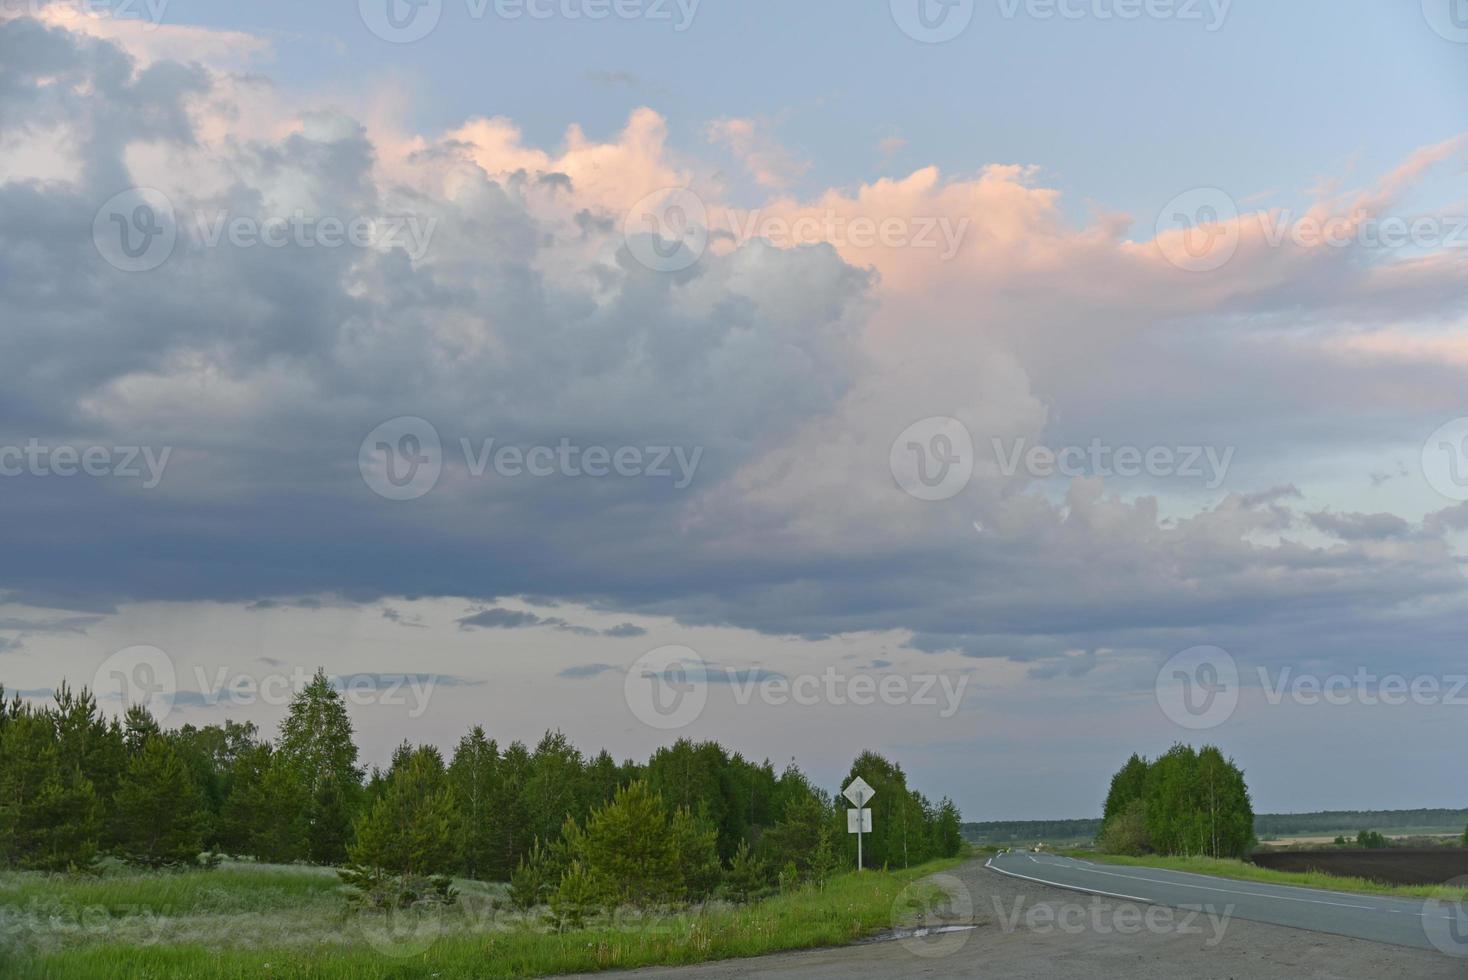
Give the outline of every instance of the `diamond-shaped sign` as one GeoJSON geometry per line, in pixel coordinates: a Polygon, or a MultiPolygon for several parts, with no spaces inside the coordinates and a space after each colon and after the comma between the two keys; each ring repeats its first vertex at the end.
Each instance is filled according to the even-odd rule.
{"type": "Polygon", "coordinates": [[[866,806],[875,794],[873,789],[862,777],[858,777],[843,790],[843,794],[848,800],[859,808],[866,806]]]}

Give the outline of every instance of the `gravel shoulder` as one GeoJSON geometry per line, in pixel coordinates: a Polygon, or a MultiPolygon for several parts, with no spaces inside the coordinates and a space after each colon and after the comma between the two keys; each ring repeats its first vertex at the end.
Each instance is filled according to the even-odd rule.
{"type": "Polygon", "coordinates": [[[1081,894],[1001,876],[975,860],[954,871],[947,886],[957,899],[934,915],[945,921],[975,924],[969,931],[685,967],[648,969],[618,975],[716,980],[739,977],[850,980],[854,977],[992,978],[997,977],[1074,980],[1173,980],[1177,978],[1275,980],[1372,980],[1394,976],[1428,980],[1468,978],[1468,962],[1436,953],[1243,920],[1218,911],[1197,913],[1081,894]]]}

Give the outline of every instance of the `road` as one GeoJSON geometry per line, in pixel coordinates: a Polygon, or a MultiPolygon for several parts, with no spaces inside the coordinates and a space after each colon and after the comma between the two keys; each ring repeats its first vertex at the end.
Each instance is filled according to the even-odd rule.
{"type": "MultiPolygon", "coordinates": [[[[926,937],[905,936],[893,941],[621,974],[654,980],[850,980],[854,978],[921,977],[925,980],[1013,979],[1018,980],[1222,980],[1377,980],[1389,976],[1420,980],[1468,980],[1468,961],[1432,951],[1251,920],[1244,912],[1280,915],[1323,914],[1277,911],[1292,895],[1263,898],[1182,888],[1175,882],[1126,882],[1090,872],[1084,864],[1038,855],[1010,854],[996,862],[1006,870],[1027,878],[1010,877],[973,860],[940,882],[953,898],[928,921],[974,925],[972,930],[926,937]],[[1070,888],[1087,887],[1129,897],[1119,898],[1060,889],[1033,878],[1065,879],[1070,888]],[[1153,896],[1143,889],[1157,890],[1156,901],[1179,900],[1179,908],[1139,901],[1153,896]]],[[[1251,884],[1197,877],[1188,884],[1242,891],[1256,891],[1251,884]]],[[[1145,869],[1095,866],[1100,870],[1153,875],[1145,869]]],[[[1342,909],[1334,915],[1369,916],[1366,909],[1342,909]]],[[[1343,905],[1376,904],[1348,896],[1340,899],[1343,905]]],[[[1335,901],[1330,893],[1307,892],[1304,897],[1335,901]]]]}
{"type": "Polygon", "coordinates": [[[997,856],[987,864],[991,869],[1027,880],[1144,903],[1181,908],[1230,909],[1231,917],[1422,949],[1436,949],[1428,929],[1437,925],[1440,938],[1450,922],[1447,909],[1418,900],[1328,891],[1217,878],[1178,871],[1102,864],[1058,856],[1015,851],[997,856]]]}

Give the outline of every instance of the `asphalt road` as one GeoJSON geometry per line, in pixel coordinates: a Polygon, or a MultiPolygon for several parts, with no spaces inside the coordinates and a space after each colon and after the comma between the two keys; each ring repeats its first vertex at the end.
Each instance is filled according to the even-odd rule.
{"type": "MultiPolygon", "coordinates": [[[[1176,888],[1179,908],[1138,901],[1150,889],[1162,890],[1171,884],[1116,881],[1069,867],[1063,860],[1014,854],[1001,857],[999,864],[1027,879],[1001,874],[977,860],[933,881],[952,898],[935,905],[926,922],[971,925],[971,929],[925,936],[897,933],[887,941],[682,967],[641,970],[630,974],[595,974],[595,980],[631,975],[656,980],[850,980],[854,978],[920,977],[929,980],[1251,980],[1379,980],[1392,977],[1416,980],[1468,980],[1468,961],[1437,952],[1254,921],[1228,910],[1243,901],[1288,905],[1278,897],[1259,899],[1176,888]],[[1058,888],[1035,880],[1034,871],[1056,878],[1090,879],[1083,887],[1136,897],[1121,898],[1058,888]]],[[[1205,877],[1190,884],[1253,891],[1253,886],[1205,877]]],[[[1306,897],[1334,900],[1329,893],[1308,892],[1306,897]]]]}
{"type": "Polygon", "coordinates": [[[1180,908],[1211,908],[1219,911],[1228,910],[1231,917],[1422,949],[1440,949],[1434,942],[1452,944],[1456,935],[1460,951],[1468,955],[1468,934],[1454,929],[1453,910],[1438,903],[1224,879],[1178,871],[1102,864],[1053,855],[1016,851],[995,856],[988,864],[991,869],[1024,879],[1131,901],[1180,908]]]}

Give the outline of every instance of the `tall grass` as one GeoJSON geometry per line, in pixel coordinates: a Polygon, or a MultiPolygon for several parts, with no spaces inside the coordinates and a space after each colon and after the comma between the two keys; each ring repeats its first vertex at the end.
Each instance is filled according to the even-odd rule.
{"type": "Polygon", "coordinates": [[[306,869],[284,869],[303,881],[273,894],[296,902],[284,910],[260,902],[272,900],[268,873],[236,872],[221,889],[209,889],[192,880],[182,881],[169,893],[152,876],[135,879],[139,892],[182,918],[141,941],[130,941],[119,931],[67,943],[61,948],[32,950],[12,961],[2,975],[23,978],[255,978],[277,976],[316,978],[511,978],[667,964],[682,964],[847,943],[893,926],[907,899],[928,887],[908,888],[925,875],[958,863],[946,860],[908,871],[835,876],[823,888],[806,887],[746,906],[716,905],[670,915],[626,917],[558,935],[532,919],[502,914],[494,891],[471,884],[460,905],[435,916],[386,919],[374,913],[349,914],[337,896],[321,901],[320,876],[306,869]],[[240,942],[241,916],[229,912],[230,903],[262,918],[240,942]],[[206,904],[183,911],[163,900],[182,902],[189,893],[206,904]],[[285,930],[276,936],[259,927],[273,923],[285,930]],[[250,893],[224,900],[218,890],[250,893]]]}

